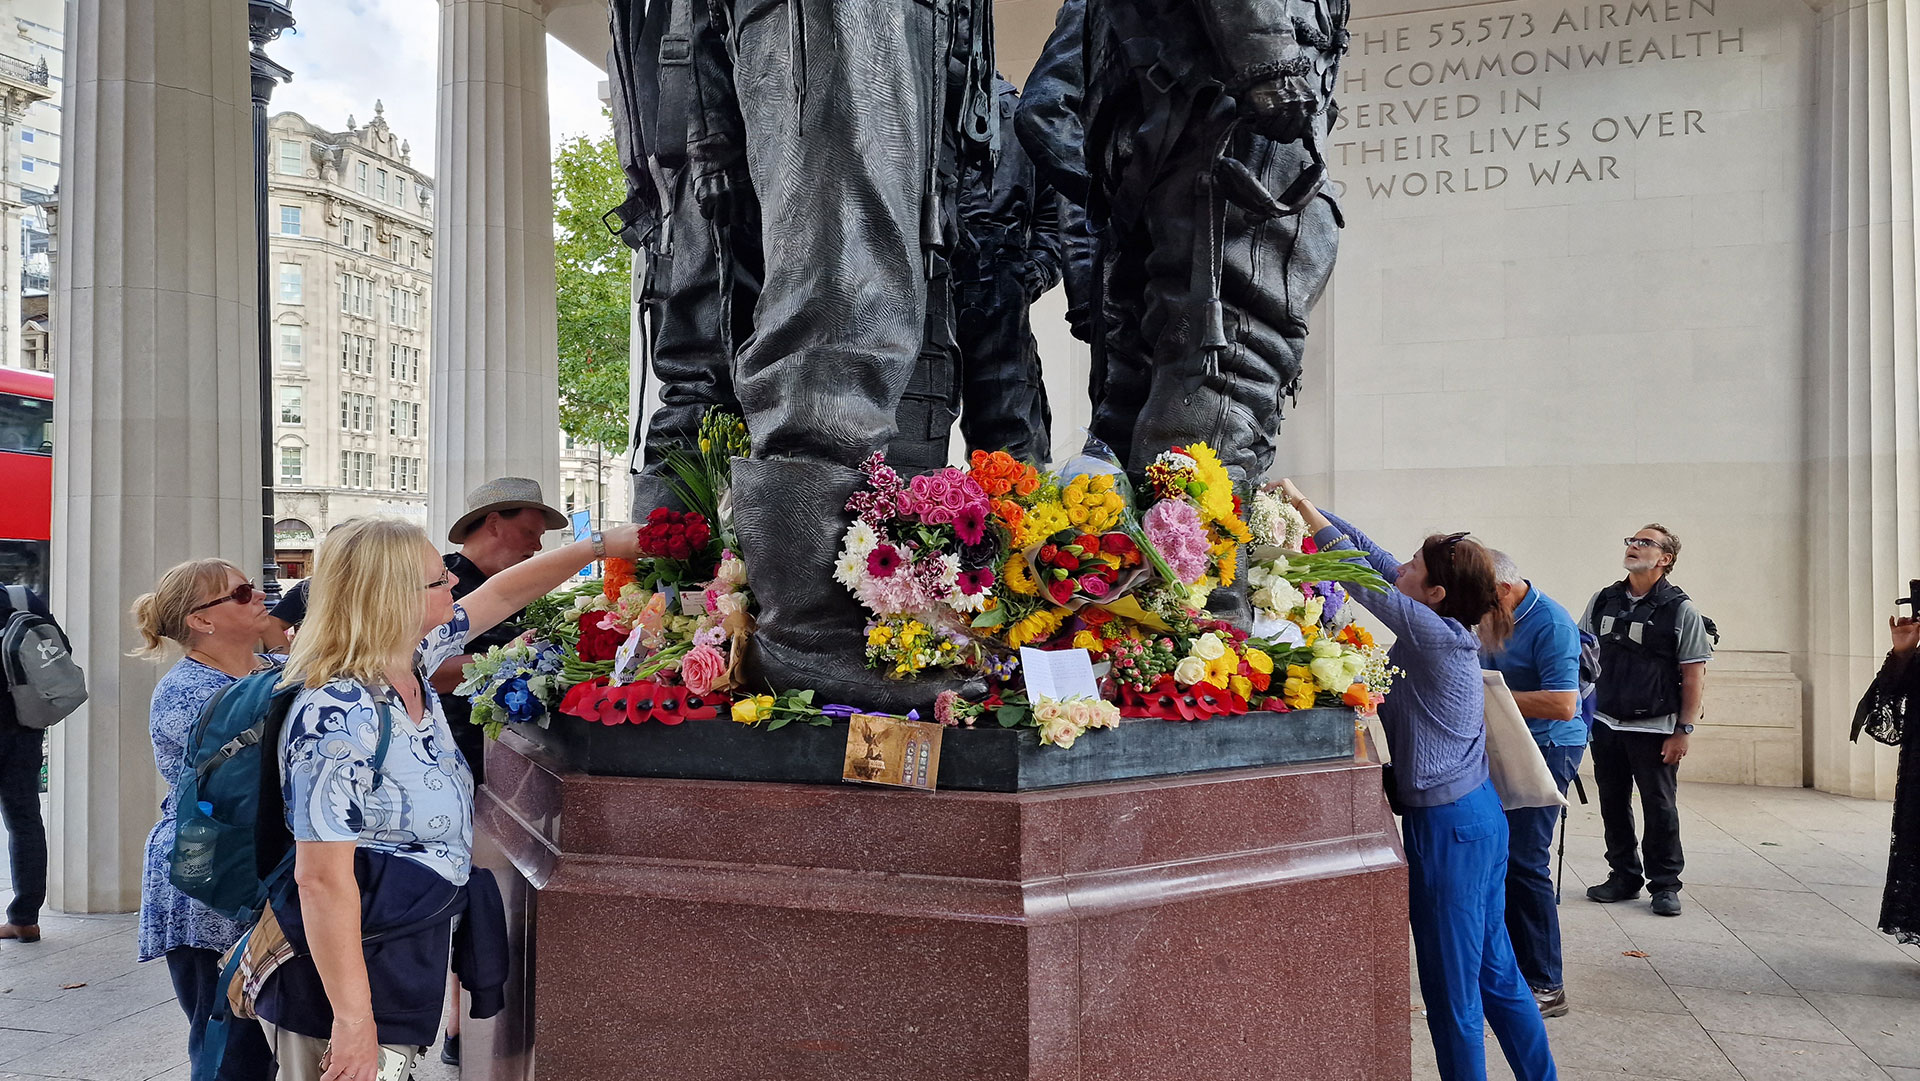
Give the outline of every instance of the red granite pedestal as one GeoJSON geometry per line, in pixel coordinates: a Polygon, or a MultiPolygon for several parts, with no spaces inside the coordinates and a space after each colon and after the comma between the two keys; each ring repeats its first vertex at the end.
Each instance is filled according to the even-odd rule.
{"type": "Polygon", "coordinates": [[[1410,1075],[1405,863],[1374,763],[1347,760],[1015,793],[893,791],[859,787],[595,777],[568,770],[511,732],[490,751],[478,813],[479,861],[501,877],[515,958],[506,1012],[490,1023],[466,1022],[466,1078],[537,1081],[1240,1081],[1405,1081],[1410,1075]]]}

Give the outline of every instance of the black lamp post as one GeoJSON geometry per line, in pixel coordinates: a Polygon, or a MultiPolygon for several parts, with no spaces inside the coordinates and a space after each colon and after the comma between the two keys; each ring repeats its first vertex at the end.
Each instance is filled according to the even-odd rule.
{"type": "Polygon", "coordinates": [[[268,170],[270,165],[267,108],[273,91],[278,83],[291,80],[292,72],[267,57],[262,48],[295,24],[290,0],[249,0],[250,30],[250,61],[255,178],[257,249],[257,304],[258,308],[261,500],[262,514],[262,581],[270,606],[279,596],[274,503],[273,418],[273,370],[271,334],[273,297],[270,279],[268,170]]]}

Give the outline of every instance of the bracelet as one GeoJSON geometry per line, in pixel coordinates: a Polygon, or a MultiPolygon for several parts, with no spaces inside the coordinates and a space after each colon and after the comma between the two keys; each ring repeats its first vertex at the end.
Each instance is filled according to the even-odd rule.
{"type": "Polygon", "coordinates": [[[606,555],[606,545],[604,535],[601,531],[595,530],[590,533],[593,555],[598,559],[604,559],[606,555]]]}

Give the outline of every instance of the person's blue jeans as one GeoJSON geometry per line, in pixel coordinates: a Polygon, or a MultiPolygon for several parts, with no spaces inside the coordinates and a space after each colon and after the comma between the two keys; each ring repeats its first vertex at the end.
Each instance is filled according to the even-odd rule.
{"type": "MultiPolygon", "coordinates": [[[[218,985],[221,954],[215,950],[192,947],[177,947],[166,952],[165,958],[177,998],[189,1021],[188,1046],[190,1062],[197,1066],[204,1049],[204,1037],[208,1022],[218,1005],[218,985]]],[[[225,1052],[217,1074],[218,1081],[258,1081],[274,1076],[273,1055],[259,1024],[250,1019],[234,1018],[228,1028],[225,1052]]]]}
{"type": "MultiPolygon", "coordinates": [[[[1563,985],[1561,942],[1552,872],[1553,839],[1562,815],[1561,808],[1520,808],[1506,812],[1510,836],[1506,888],[1506,925],[1522,975],[1530,987],[1544,991],[1559,990],[1563,985]]],[[[1541,752],[1563,796],[1577,771],[1586,748],[1579,746],[1543,746],[1541,752]]]]}
{"type": "Polygon", "coordinates": [[[1407,808],[1402,829],[1409,871],[1409,911],[1418,974],[1441,1081],[1486,1081],[1483,1021],[1492,1028],[1518,1081],[1558,1081],[1541,1014],[1514,958],[1504,921],[1508,826],[1490,779],[1461,800],[1435,807],[1407,808]]]}

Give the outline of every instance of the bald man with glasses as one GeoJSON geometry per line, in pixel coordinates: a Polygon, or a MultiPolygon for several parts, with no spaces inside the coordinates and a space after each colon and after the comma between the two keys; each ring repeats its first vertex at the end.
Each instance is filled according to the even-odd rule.
{"type": "Polygon", "coordinates": [[[1643,885],[1651,888],[1653,912],[1663,916],[1680,916],[1683,861],[1677,806],[1677,772],[1700,714],[1706,664],[1712,653],[1709,625],[1685,593],[1668,580],[1682,546],[1674,532],[1655,522],[1623,540],[1625,577],[1595,594],[1580,622],[1600,640],[1601,671],[1595,687],[1596,715],[1590,750],[1603,823],[1610,874],[1605,882],[1588,888],[1588,899],[1608,904],[1637,898],[1643,885]],[[1631,796],[1637,786],[1645,819],[1644,836],[1636,836],[1631,796]]]}

